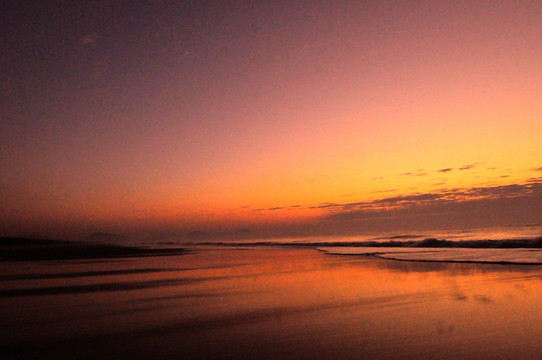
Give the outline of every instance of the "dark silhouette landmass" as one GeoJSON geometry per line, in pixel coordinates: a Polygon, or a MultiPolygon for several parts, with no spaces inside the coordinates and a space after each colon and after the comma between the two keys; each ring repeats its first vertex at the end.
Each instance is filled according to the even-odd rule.
{"type": "Polygon", "coordinates": [[[20,261],[43,260],[65,260],[88,259],[114,258],[148,256],[181,255],[188,251],[180,248],[166,249],[155,249],[149,248],[90,243],[43,239],[33,239],[6,237],[0,239],[0,261],[20,261]]]}
{"type": "Polygon", "coordinates": [[[96,242],[114,242],[124,240],[126,239],[126,237],[122,235],[110,233],[98,232],[94,232],[94,233],[87,235],[84,239],[85,241],[96,242]]]}

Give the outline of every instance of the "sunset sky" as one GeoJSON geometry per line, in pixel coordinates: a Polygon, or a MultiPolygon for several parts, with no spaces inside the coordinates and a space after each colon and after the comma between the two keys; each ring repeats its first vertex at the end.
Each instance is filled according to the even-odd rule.
{"type": "Polygon", "coordinates": [[[542,1],[322,1],[8,1],[0,5],[1,28],[0,135],[0,235],[78,236],[92,232],[168,232],[182,234],[195,230],[225,232],[247,229],[256,233],[353,233],[373,230],[467,226],[542,224],[542,1]]]}

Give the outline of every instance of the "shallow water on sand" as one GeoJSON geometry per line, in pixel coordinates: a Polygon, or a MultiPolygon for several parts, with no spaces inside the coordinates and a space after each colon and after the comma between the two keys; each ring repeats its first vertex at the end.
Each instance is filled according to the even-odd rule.
{"type": "Polygon", "coordinates": [[[304,359],[432,359],[436,358],[465,359],[537,359],[542,357],[542,266],[399,262],[364,256],[345,256],[329,255],[310,249],[199,247],[186,255],[97,260],[24,262],[0,263],[0,343],[5,358],[94,359],[145,359],[150,358],[195,359],[229,358],[304,359]]]}

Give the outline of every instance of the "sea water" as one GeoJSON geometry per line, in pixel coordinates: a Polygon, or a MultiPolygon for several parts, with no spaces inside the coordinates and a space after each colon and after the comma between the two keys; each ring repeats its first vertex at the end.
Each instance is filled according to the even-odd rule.
{"type": "Polygon", "coordinates": [[[542,300],[542,266],[442,263],[401,262],[366,256],[333,256],[311,248],[260,246],[193,246],[186,255],[76,260],[0,262],[0,346],[3,358],[10,359],[248,359],[506,359],[510,358],[537,359],[542,358],[542,300]]]}

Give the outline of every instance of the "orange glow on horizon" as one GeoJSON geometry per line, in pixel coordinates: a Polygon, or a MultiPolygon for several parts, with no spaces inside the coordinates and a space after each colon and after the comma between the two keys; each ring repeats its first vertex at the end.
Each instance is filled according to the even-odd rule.
{"type": "MultiPolygon", "coordinates": [[[[234,227],[249,224],[275,224],[315,221],[330,214],[319,205],[378,201],[386,198],[447,192],[451,190],[526,184],[541,177],[542,155],[539,138],[542,133],[540,22],[540,3],[501,1],[496,4],[482,1],[474,3],[409,2],[368,4],[344,2],[277,7],[262,3],[233,13],[207,3],[200,8],[179,8],[174,4],[160,4],[144,29],[127,20],[138,11],[131,7],[89,19],[90,34],[80,34],[81,28],[69,20],[37,25],[37,30],[52,36],[45,42],[12,25],[18,49],[6,55],[5,64],[14,70],[6,80],[5,102],[0,114],[6,120],[2,132],[1,191],[5,224],[0,233],[20,233],[35,227],[54,228],[64,223],[77,223],[86,229],[151,224],[173,227],[234,227]]],[[[540,212],[537,189],[529,201],[530,211],[540,212]]],[[[506,208],[494,208],[503,215],[506,208]]]]}

